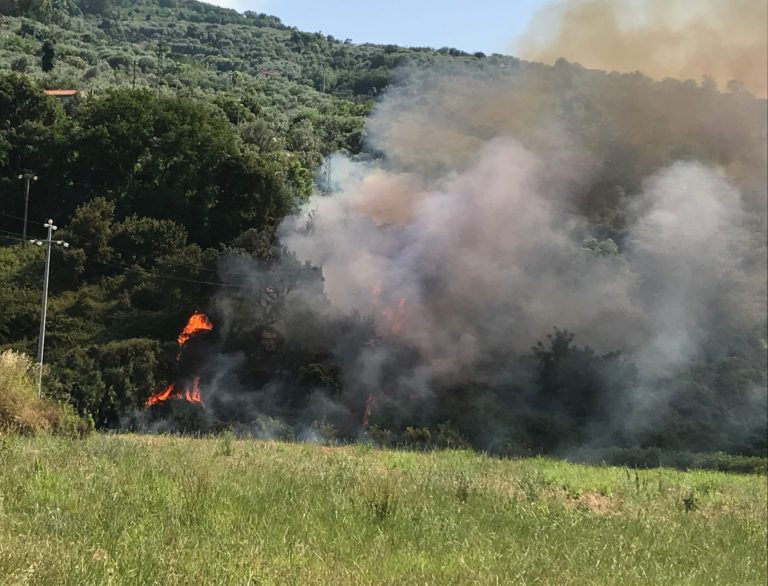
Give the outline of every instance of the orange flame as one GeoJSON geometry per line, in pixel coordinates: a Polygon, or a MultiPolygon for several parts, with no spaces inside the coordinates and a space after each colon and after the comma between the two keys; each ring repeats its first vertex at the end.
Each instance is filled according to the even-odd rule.
{"type": "MultiPolygon", "coordinates": [[[[406,318],[406,314],[407,298],[400,298],[398,303],[393,307],[382,309],[380,312],[384,319],[391,333],[396,334],[400,333],[404,325],[406,318]]],[[[377,305],[381,302],[382,285],[379,284],[371,288],[371,295],[374,299],[377,305]]]]}
{"type": "Polygon", "coordinates": [[[382,310],[382,314],[385,318],[389,327],[391,333],[396,334],[400,333],[405,322],[406,316],[407,298],[401,298],[398,303],[394,308],[382,310]]]}
{"type": "MultiPolygon", "coordinates": [[[[195,377],[191,385],[186,385],[178,390],[173,382],[163,389],[151,395],[145,402],[145,407],[149,407],[173,399],[183,400],[192,403],[203,404],[200,388],[200,377],[195,377]]],[[[180,349],[177,355],[177,362],[180,358],[181,354],[181,349],[188,342],[190,338],[202,331],[212,331],[213,325],[207,316],[200,312],[195,312],[190,318],[177,339],[180,349]]]]}
{"type": "Polygon", "coordinates": [[[170,399],[174,399],[183,400],[192,403],[203,404],[199,386],[200,378],[196,376],[192,384],[177,391],[175,384],[170,384],[164,389],[150,396],[145,403],[145,407],[149,407],[166,401],[170,399]]]}
{"type": "Polygon", "coordinates": [[[202,331],[211,331],[213,327],[212,323],[206,315],[200,312],[195,312],[190,318],[177,339],[179,346],[184,346],[191,337],[202,331]]]}
{"type": "Polygon", "coordinates": [[[187,402],[196,403],[201,405],[203,404],[199,386],[200,382],[200,377],[195,377],[191,388],[186,386],[183,392],[183,397],[187,402]]]}
{"type": "Polygon", "coordinates": [[[171,396],[174,390],[174,384],[170,384],[164,389],[155,393],[148,398],[145,403],[145,408],[168,400],[171,396]]]}

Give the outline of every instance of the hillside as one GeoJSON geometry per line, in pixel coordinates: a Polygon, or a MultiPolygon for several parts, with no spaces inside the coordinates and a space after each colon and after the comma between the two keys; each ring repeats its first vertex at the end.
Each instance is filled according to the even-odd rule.
{"type": "Polygon", "coordinates": [[[23,175],[30,174],[29,236],[41,238],[45,219],[53,217],[70,249],[53,248],[45,393],[91,415],[100,429],[234,431],[245,435],[351,441],[370,438],[383,445],[468,446],[503,454],[566,453],[572,448],[633,447],[766,454],[766,103],[733,84],[721,92],[711,80],[675,80],[592,70],[559,59],[552,67],[504,56],[353,43],[295,29],[266,14],[238,13],[189,0],[95,1],[0,1],[0,347],[35,354],[44,252],[23,242],[23,175]],[[208,313],[213,327],[181,345],[176,337],[195,310],[208,313]],[[148,410],[148,398],[174,388],[201,401],[164,401],[148,410]],[[79,90],[76,100],[63,105],[42,92],[53,87],[79,90]]]}
{"type": "MultiPolygon", "coordinates": [[[[255,97],[264,106],[274,106],[270,114],[284,119],[287,108],[336,102],[328,97],[364,102],[384,90],[391,80],[393,69],[405,66],[432,66],[448,59],[474,63],[486,57],[482,54],[470,55],[454,49],[405,48],[396,46],[358,45],[318,33],[302,32],[284,25],[276,17],[248,12],[244,14],[191,0],[164,2],[145,0],[137,2],[107,1],[98,3],[72,1],[59,8],[34,8],[51,6],[45,1],[20,3],[15,10],[6,8],[4,12],[17,15],[4,18],[3,28],[7,31],[0,46],[0,63],[17,71],[34,73],[37,69],[42,43],[50,40],[56,49],[57,65],[51,75],[43,78],[47,84],[92,91],[122,84],[185,91],[197,95],[214,92],[224,92],[243,99],[255,97]]],[[[511,62],[516,60],[497,55],[490,58],[494,64],[511,62]]]]}
{"type": "Polygon", "coordinates": [[[0,573],[10,581],[57,585],[93,583],[224,584],[265,583],[357,584],[469,584],[612,584],[764,584],[766,577],[765,478],[708,472],[644,471],[616,468],[591,468],[544,459],[498,460],[462,451],[427,454],[379,451],[364,446],[337,448],[264,442],[159,437],[97,436],[87,441],[6,439],[0,452],[0,489],[7,497],[0,511],[0,573]]]}

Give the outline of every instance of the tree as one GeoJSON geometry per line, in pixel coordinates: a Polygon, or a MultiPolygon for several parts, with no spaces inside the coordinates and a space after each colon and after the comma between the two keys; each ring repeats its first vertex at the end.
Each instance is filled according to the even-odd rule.
{"type": "Polygon", "coordinates": [[[55,63],[55,59],[56,55],[54,46],[51,41],[45,41],[42,47],[41,56],[41,67],[44,72],[49,72],[53,70],[55,63]]]}
{"type": "Polygon", "coordinates": [[[113,260],[114,252],[109,243],[112,236],[115,205],[100,196],[81,205],[77,208],[71,221],[62,233],[62,237],[85,254],[85,260],[100,266],[89,265],[85,270],[85,278],[101,275],[107,272],[103,263],[109,263],[113,260]]]}
{"type": "MultiPolygon", "coordinates": [[[[48,214],[53,210],[62,210],[58,193],[52,184],[64,166],[67,158],[66,153],[59,154],[56,150],[68,121],[58,100],[45,95],[28,77],[15,73],[0,75],[0,213],[15,216],[22,216],[24,199],[19,197],[19,183],[15,177],[25,172],[32,171],[40,177],[33,197],[30,197],[30,219],[39,218],[39,214],[48,214]],[[51,206],[48,202],[55,197],[57,205],[51,206]]],[[[21,232],[18,220],[0,215],[0,228],[17,232],[21,232]]],[[[66,218],[59,214],[55,219],[61,222],[66,218]]]]}
{"type": "Polygon", "coordinates": [[[81,191],[90,189],[92,195],[103,194],[107,199],[116,203],[116,215],[118,219],[134,214],[139,217],[172,218],[186,228],[192,240],[206,247],[230,240],[249,227],[259,228],[286,213],[288,193],[285,184],[291,181],[289,160],[243,148],[234,130],[220,109],[192,99],[161,97],[144,90],[119,90],[89,101],[77,117],[79,128],[70,142],[78,156],[70,171],[70,182],[81,191]]]}
{"type": "Polygon", "coordinates": [[[0,15],[10,16],[15,15],[16,11],[16,2],[13,0],[0,0],[0,15]]]}

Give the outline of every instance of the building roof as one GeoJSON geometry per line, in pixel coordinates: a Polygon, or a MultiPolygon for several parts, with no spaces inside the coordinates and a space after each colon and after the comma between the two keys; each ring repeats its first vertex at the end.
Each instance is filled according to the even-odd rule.
{"type": "Polygon", "coordinates": [[[77,90],[67,89],[52,89],[48,90],[45,90],[44,93],[50,96],[59,97],[68,97],[76,95],[78,93],[77,90]]]}

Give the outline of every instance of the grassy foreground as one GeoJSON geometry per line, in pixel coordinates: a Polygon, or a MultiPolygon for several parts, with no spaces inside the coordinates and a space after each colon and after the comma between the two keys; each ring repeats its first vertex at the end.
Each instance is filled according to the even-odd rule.
{"type": "Polygon", "coordinates": [[[500,461],[468,452],[412,453],[379,451],[363,446],[336,448],[252,441],[99,435],[80,441],[49,437],[32,439],[7,436],[0,438],[0,584],[580,584],[766,584],[766,477],[700,472],[589,467],[542,459],[500,461]]]}

